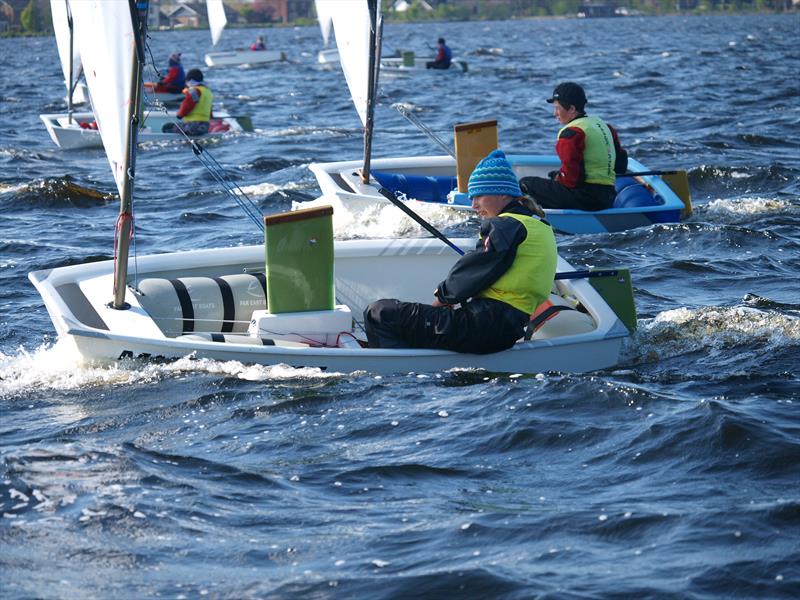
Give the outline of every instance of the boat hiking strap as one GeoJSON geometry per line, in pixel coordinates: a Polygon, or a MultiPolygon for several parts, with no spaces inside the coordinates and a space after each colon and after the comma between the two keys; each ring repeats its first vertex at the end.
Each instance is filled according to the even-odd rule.
{"type": "Polygon", "coordinates": [[[558,313],[565,310],[577,310],[569,306],[552,304],[532,318],[531,318],[525,329],[524,340],[529,341],[537,329],[546,321],[558,313]]]}

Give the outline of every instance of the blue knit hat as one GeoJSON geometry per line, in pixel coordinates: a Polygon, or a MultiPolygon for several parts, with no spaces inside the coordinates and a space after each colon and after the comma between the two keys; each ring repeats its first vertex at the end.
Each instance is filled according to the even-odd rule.
{"type": "Polygon", "coordinates": [[[468,187],[468,194],[470,198],[483,195],[508,195],[514,197],[519,197],[523,195],[520,189],[517,178],[503,151],[495,150],[478,163],[469,178],[468,187]]]}

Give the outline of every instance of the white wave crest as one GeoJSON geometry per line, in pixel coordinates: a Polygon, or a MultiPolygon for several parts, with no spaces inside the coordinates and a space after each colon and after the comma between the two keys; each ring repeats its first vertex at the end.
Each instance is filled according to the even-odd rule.
{"type": "Polygon", "coordinates": [[[28,188],[28,184],[24,183],[16,184],[6,184],[0,183],[0,194],[11,193],[19,192],[28,188]]]}
{"type": "Polygon", "coordinates": [[[800,342],[800,318],[789,315],[764,311],[749,307],[705,307],[696,309],[680,308],[662,312],[648,322],[641,322],[626,351],[629,360],[637,357],[647,360],[657,360],[705,349],[722,349],[755,344],[763,344],[775,350],[796,345],[800,342]]]}
{"type": "Polygon", "coordinates": [[[751,198],[721,199],[714,200],[698,208],[700,212],[705,212],[719,218],[731,217],[735,218],[748,217],[763,214],[781,214],[799,212],[800,208],[788,201],[772,198],[755,197],[751,198]]]}
{"type": "Polygon", "coordinates": [[[294,190],[301,189],[301,187],[298,183],[294,182],[279,184],[265,182],[247,186],[242,186],[241,189],[247,194],[253,196],[261,196],[265,197],[275,192],[282,190],[294,190]]]}
{"type": "MultiPolygon", "coordinates": [[[[366,202],[357,206],[350,204],[346,205],[336,198],[322,197],[309,202],[293,203],[292,210],[329,205],[334,207],[333,222],[334,234],[337,239],[346,239],[404,237],[415,235],[429,236],[425,230],[393,204],[386,202],[366,202]]],[[[446,206],[410,201],[409,205],[414,211],[438,229],[460,224],[467,220],[472,213],[468,211],[455,210],[446,206]]]]}
{"type": "Polygon", "coordinates": [[[69,340],[60,340],[53,344],[44,344],[31,352],[21,348],[16,355],[7,355],[0,352],[0,397],[24,397],[34,390],[73,390],[104,386],[116,386],[157,382],[164,379],[195,373],[218,375],[255,381],[337,377],[341,374],[310,367],[296,368],[281,364],[269,366],[243,364],[236,361],[220,361],[187,357],[166,363],[127,361],[103,363],[87,363],[69,340]]]}

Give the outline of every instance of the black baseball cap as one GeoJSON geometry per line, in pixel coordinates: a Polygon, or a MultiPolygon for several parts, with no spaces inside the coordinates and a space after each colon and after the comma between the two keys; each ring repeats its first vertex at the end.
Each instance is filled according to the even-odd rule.
{"type": "Polygon", "coordinates": [[[565,82],[557,85],[554,90],[552,96],[546,100],[549,104],[558,100],[561,105],[566,108],[570,106],[575,106],[578,110],[582,110],[587,103],[586,96],[584,90],[579,84],[572,82],[565,82]]]}
{"type": "Polygon", "coordinates": [[[204,78],[202,72],[198,69],[191,69],[186,75],[186,80],[192,80],[198,82],[202,82],[204,78]]]}

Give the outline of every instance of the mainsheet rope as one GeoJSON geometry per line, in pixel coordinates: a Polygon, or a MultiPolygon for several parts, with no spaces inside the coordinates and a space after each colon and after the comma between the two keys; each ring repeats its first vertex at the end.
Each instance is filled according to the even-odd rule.
{"type": "MultiPolygon", "coordinates": [[[[203,147],[199,142],[188,135],[179,122],[175,122],[177,131],[182,134],[185,140],[190,143],[193,152],[200,162],[220,185],[227,194],[231,196],[248,217],[259,229],[263,233],[264,228],[263,219],[263,214],[255,203],[241,188],[238,184],[231,180],[224,168],[211,154],[208,149],[203,147]]],[[[144,94],[145,100],[145,105],[162,112],[168,114],[166,106],[145,90],[144,94]]]]}

